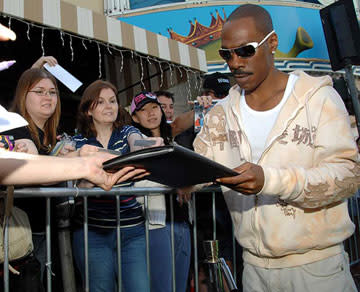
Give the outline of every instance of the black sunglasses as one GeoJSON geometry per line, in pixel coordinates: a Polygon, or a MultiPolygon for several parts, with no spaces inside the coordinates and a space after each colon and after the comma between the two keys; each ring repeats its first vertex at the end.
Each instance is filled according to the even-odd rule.
{"type": "Polygon", "coordinates": [[[240,47],[228,49],[223,48],[219,49],[219,54],[225,61],[229,61],[231,58],[232,53],[234,53],[239,57],[246,58],[254,56],[256,52],[256,49],[262,45],[275,31],[273,29],[269,34],[268,33],[260,43],[256,42],[252,42],[244,45],[240,47]]]}

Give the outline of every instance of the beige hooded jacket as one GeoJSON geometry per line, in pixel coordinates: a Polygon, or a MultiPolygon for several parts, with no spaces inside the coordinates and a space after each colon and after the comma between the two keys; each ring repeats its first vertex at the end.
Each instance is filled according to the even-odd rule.
{"type": "MultiPolygon", "coordinates": [[[[258,163],[263,167],[265,178],[264,188],[256,195],[244,195],[224,187],[223,192],[233,220],[236,238],[244,249],[243,257],[245,261],[261,267],[272,268],[292,267],[320,260],[342,252],[342,242],[354,232],[354,226],[349,217],[347,209],[347,198],[355,194],[360,182],[360,172],[357,147],[351,131],[349,117],[341,98],[332,87],[331,77],[312,77],[298,70],[292,73],[299,76],[290,97],[284,105],[267,140],[266,147],[258,163]]],[[[236,84],[230,91],[227,99],[215,107],[206,115],[204,126],[194,142],[195,151],[230,168],[236,167],[247,161],[251,162],[251,149],[246,136],[242,130],[242,118],[240,112],[240,89],[236,84]]]]}

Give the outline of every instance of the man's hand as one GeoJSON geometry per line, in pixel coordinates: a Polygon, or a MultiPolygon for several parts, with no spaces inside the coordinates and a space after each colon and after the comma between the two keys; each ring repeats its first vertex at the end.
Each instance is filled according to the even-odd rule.
{"type": "Polygon", "coordinates": [[[261,166],[251,163],[247,162],[232,170],[240,174],[232,177],[227,177],[221,178],[216,180],[217,182],[230,188],[238,192],[245,194],[256,194],[261,191],[264,185],[264,172],[261,166]]]}

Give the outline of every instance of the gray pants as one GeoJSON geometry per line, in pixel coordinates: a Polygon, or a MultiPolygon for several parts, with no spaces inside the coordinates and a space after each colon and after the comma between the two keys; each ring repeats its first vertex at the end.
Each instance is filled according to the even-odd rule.
{"type": "Polygon", "coordinates": [[[349,261],[347,253],[343,253],[312,263],[289,268],[273,269],[260,268],[244,262],[243,283],[243,292],[330,292],[358,292],[350,272],[349,261]]]}

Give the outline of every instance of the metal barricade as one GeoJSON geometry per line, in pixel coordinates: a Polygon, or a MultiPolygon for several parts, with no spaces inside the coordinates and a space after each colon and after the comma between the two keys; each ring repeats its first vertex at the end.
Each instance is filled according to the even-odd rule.
{"type": "MultiPolygon", "coordinates": [[[[125,195],[145,196],[144,204],[146,221],[145,222],[146,250],[148,276],[151,272],[149,262],[150,255],[149,244],[149,223],[146,215],[148,206],[147,197],[152,195],[161,193],[173,196],[175,191],[169,187],[144,188],[130,187],[114,188],[109,191],[104,191],[99,188],[85,189],[73,187],[65,188],[59,188],[45,187],[43,188],[30,188],[16,189],[13,195],[17,198],[46,197],[46,243],[47,251],[46,270],[47,284],[46,291],[51,292],[52,288],[51,237],[52,227],[50,223],[51,219],[50,206],[52,198],[61,197],[83,197],[84,201],[84,232],[85,254],[85,280],[83,284],[85,291],[89,291],[88,245],[88,226],[87,203],[87,197],[91,196],[106,195],[112,195],[116,197],[117,219],[117,229],[118,279],[118,291],[121,291],[121,284],[122,280],[121,271],[121,259],[120,222],[120,196],[125,195]]],[[[189,213],[192,220],[193,246],[192,244],[193,262],[193,281],[194,285],[193,290],[199,292],[199,271],[198,238],[197,210],[196,201],[198,196],[208,196],[211,201],[211,208],[212,238],[206,238],[209,240],[217,240],[216,204],[215,202],[216,196],[220,192],[220,188],[210,187],[201,190],[199,193],[194,193],[191,202],[191,210],[189,213]]],[[[352,265],[360,262],[359,253],[359,232],[358,227],[360,223],[359,218],[359,197],[357,195],[349,199],[349,213],[353,221],[357,227],[354,235],[345,242],[345,246],[350,256],[350,264],[352,265]]],[[[4,233],[4,291],[9,292],[9,272],[7,268],[8,264],[8,222],[6,222],[4,233]]],[[[236,251],[237,244],[234,237],[233,227],[232,230],[232,275],[235,281],[235,285],[240,285],[237,270],[238,268],[236,260],[237,256],[236,251]]],[[[172,255],[174,255],[174,217],[172,201],[170,199],[171,205],[170,219],[171,223],[171,237],[172,255]]],[[[176,289],[174,256],[172,256],[173,275],[172,280],[173,292],[176,289]]]]}

